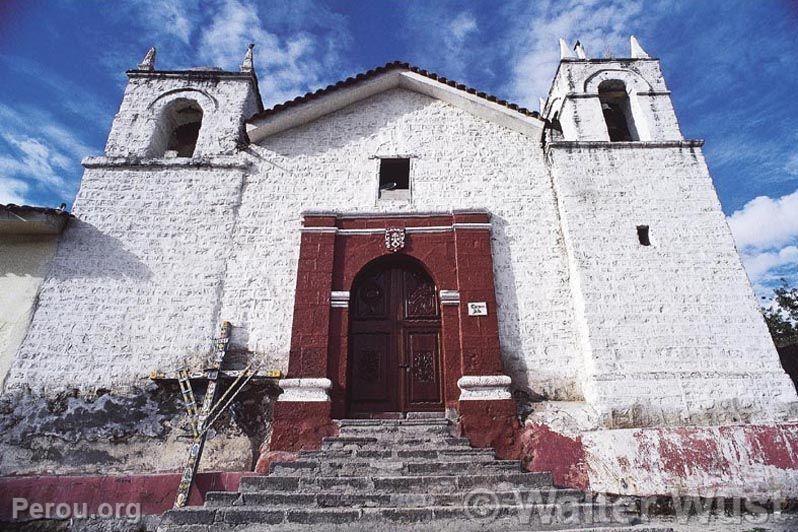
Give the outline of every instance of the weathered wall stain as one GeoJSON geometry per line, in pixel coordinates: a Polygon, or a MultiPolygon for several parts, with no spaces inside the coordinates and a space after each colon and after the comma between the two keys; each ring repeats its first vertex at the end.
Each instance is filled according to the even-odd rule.
{"type": "MultiPolygon", "coordinates": [[[[156,471],[180,470],[188,449],[190,432],[182,401],[176,386],[157,386],[152,384],[143,388],[129,388],[113,392],[102,390],[98,394],[74,390],[47,396],[26,390],[17,389],[0,396],[0,475],[42,473],[156,471]]],[[[241,394],[215,424],[204,455],[203,467],[250,471],[270,430],[271,402],[267,387],[254,386],[241,394]]],[[[202,400],[202,389],[197,389],[197,399],[202,400]]]]}
{"type": "Polygon", "coordinates": [[[531,471],[547,471],[552,472],[555,486],[589,489],[589,483],[585,452],[581,438],[571,438],[555,432],[545,425],[526,425],[521,435],[522,452],[521,457],[525,467],[531,471]]]}

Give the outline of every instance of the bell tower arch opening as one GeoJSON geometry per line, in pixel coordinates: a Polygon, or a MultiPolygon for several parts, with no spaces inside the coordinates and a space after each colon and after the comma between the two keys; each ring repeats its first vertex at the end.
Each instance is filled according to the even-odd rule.
{"type": "Polygon", "coordinates": [[[151,143],[151,151],[154,156],[189,158],[194,156],[203,120],[203,111],[200,105],[194,100],[181,98],[172,102],[164,108],[159,119],[158,130],[151,143]]]}
{"type": "Polygon", "coordinates": [[[631,103],[626,87],[623,81],[615,79],[601,81],[598,87],[599,100],[609,136],[610,142],[635,141],[640,139],[634,122],[631,103]]]}
{"type": "Polygon", "coordinates": [[[417,411],[443,411],[440,338],[441,328],[441,313],[435,283],[422,265],[406,255],[393,255],[377,259],[366,265],[356,276],[350,292],[350,310],[348,368],[349,368],[347,409],[350,415],[364,417],[387,413],[417,411]]]}
{"type": "Polygon", "coordinates": [[[197,104],[191,103],[173,111],[173,117],[172,119],[174,124],[166,151],[169,152],[176,152],[177,157],[193,157],[202,123],[203,113],[197,104]]]}

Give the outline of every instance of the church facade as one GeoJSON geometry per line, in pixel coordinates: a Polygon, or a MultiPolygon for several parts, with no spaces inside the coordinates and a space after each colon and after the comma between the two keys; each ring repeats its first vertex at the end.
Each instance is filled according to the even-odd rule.
{"type": "MultiPolygon", "coordinates": [[[[21,390],[37,398],[64,392],[121,394],[146,384],[151,373],[204,364],[220,321],[232,323],[230,347],[254,367],[282,372],[261,456],[318,448],[321,438],[335,433],[335,418],[397,416],[416,411],[444,412],[475,445],[496,447],[501,456],[523,458],[530,469],[551,470],[559,485],[637,495],[714,489],[735,495],[798,494],[798,397],[780,362],[736,250],[698,141],[683,138],[659,63],[634,42],[628,59],[589,59],[579,45],[573,58],[567,46],[540,112],[531,111],[406,63],[391,63],[264,111],[250,52],[238,73],[206,68],[183,71],[157,70],[152,53],[129,77],[103,156],[88,158],[73,214],[39,294],[36,309],[5,383],[6,394],[21,390]]],[[[141,461],[96,469],[133,473],[174,468],[172,452],[155,445],[141,461]]],[[[35,473],[40,454],[16,450],[5,454],[35,473]]],[[[163,424],[163,411],[141,415],[163,424]]],[[[128,453],[121,442],[114,457],[128,453]]],[[[7,457],[4,472],[15,472],[7,457]]]]}

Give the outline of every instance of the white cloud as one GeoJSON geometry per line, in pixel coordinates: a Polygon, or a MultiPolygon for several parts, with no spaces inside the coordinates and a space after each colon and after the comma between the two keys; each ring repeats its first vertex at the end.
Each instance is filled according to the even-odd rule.
{"type": "Polygon", "coordinates": [[[146,4],[149,4],[149,10],[152,16],[148,19],[154,27],[159,28],[167,35],[173,35],[185,44],[189,44],[191,36],[194,30],[198,13],[198,6],[195,0],[151,0],[146,4]]]}
{"type": "MultiPolygon", "coordinates": [[[[304,30],[292,32],[286,37],[281,37],[274,31],[268,31],[254,3],[237,0],[224,0],[212,16],[209,24],[199,29],[199,57],[223,68],[237,69],[244,55],[248,43],[256,43],[255,54],[263,97],[267,105],[291,99],[311,89],[315,89],[340,76],[336,68],[342,63],[343,57],[341,48],[346,46],[349,38],[345,28],[345,21],[331,13],[324,7],[311,2],[294,4],[294,8],[306,12],[303,26],[304,30]],[[310,29],[318,32],[304,31],[310,29]]],[[[296,23],[293,13],[287,23],[296,23]]],[[[277,14],[281,18],[289,17],[287,13],[277,14]]]]}
{"type": "Polygon", "coordinates": [[[787,163],[785,164],[784,168],[786,172],[792,175],[798,175],[798,153],[795,153],[788,157],[787,163]]]}
{"type": "Polygon", "coordinates": [[[765,196],[757,197],[750,201],[741,209],[732,213],[728,220],[736,242],[739,248],[767,249],[782,246],[798,239],[798,190],[792,193],[775,199],[765,196]]]}
{"type": "Polygon", "coordinates": [[[27,199],[36,189],[49,191],[57,196],[61,201],[70,202],[77,188],[77,184],[72,177],[80,172],[79,162],[81,158],[95,151],[75,137],[65,128],[44,112],[25,108],[13,109],[0,103],[0,173],[2,177],[0,194],[7,202],[20,203],[31,203],[27,199]]]}
{"type": "Polygon", "coordinates": [[[228,0],[221,5],[221,9],[215,13],[209,26],[201,30],[200,43],[200,56],[212,61],[214,65],[231,68],[242,60],[247,42],[255,42],[261,47],[268,49],[276,45],[276,37],[266,31],[263,27],[256,6],[249,4],[245,4],[236,0],[228,0]]]}
{"type": "Polygon", "coordinates": [[[793,245],[785,247],[775,252],[766,252],[743,255],[743,262],[746,270],[750,278],[756,282],[761,282],[767,273],[778,268],[794,264],[798,265],[798,247],[793,245]]]}
{"type": "MultiPolygon", "coordinates": [[[[506,91],[517,101],[537,107],[537,98],[546,96],[560,59],[558,39],[564,37],[571,46],[578,38],[590,57],[603,57],[609,52],[615,55],[628,56],[629,36],[640,22],[643,4],[638,0],[616,0],[599,3],[594,0],[544,0],[535,2],[513,2],[506,6],[507,12],[515,11],[515,16],[509,19],[519,21],[518,25],[510,30],[508,40],[509,62],[513,66],[506,91]]],[[[653,12],[650,5],[647,11],[653,12]]]]}
{"type": "Polygon", "coordinates": [[[774,199],[766,196],[756,197],[727,218],[737,245],[740,251],[745,268],[758,293],[762,295],[769,294],[773,286],[782,278],[798,282],[798,271],[795,267],[798,263],[798,240],[798,191],[774,199]]]}
{"type": "Polygon", "coordinates": [[[31,181],[38,182],[49,187],[58,192],[63,193],[68,193],[67,183],[63,176],[63,171],[68,169],[72,161],[65,155],[51,146],[46,145],[42,140],[24,136],[17,136],[6,132],[0,135],[12,149],[11,154],[0,155],[0,171],[5,175],[23,177],[31,181]]]}
{"type": "Polygon", "coordinates": [[[325,3],[314,0],[302,0],[263,2],[252,0],[132,0],[119,6],[118,17],[125,20],[133,20],[141,29],[131,42],[116,43],[104,51],[101,58],[114,76],[135,65],[149,46],[156,46],[158,52],[157,67],[177,70],[199,66],[216,66],[229,70],[238,70],[249,43],[256,43],[255,59],[262,96],[267,106],[290,99],[338,80],[341,76],[351,38],[347,17],[331,10],[325,3]]]}
{"type": "Polygon", "coordinates": [[[462,44],[466,37],[478,29],[476,21],[472,14],[468,12],[461,12],[449,23],[448,27],[450,38],[453,44],[462,44]]]}
{"type": "Polygon", "coordinates": [[[470,85],[468,77],[477,76],[480,71],[490,71],[486,66],[491,61],[493,54],[484,52],[494,47],[496,43],[484,41],[488,36],[482,34],[477,19],[471,11],[463,9],[462,3],[451,1],[441,0],[437,2],[422,2],[408,3],[404,12],[404,24],[399,36],[405,40],[409,50],[409,57],[401,57],[447,77],[455,79],[470,85]]]}
{"type": "Polygon", "coordinates": [[[15,179],[0,177],[0,204],[4,204],[13,203],[19,205],[26,204],[26,198],[29,188],[28,184],[22,181],[15,179]]]}

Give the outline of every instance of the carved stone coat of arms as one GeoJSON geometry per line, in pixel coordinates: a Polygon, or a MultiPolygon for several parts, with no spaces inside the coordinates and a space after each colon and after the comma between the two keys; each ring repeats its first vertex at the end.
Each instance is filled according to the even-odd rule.
{"type": "Polygon", "coordinates": [[[385,245],[387,250],[391,252],[396,252],[404,248],[405,244],[405,228],[387,228],[385,231],[385,245]]]}

